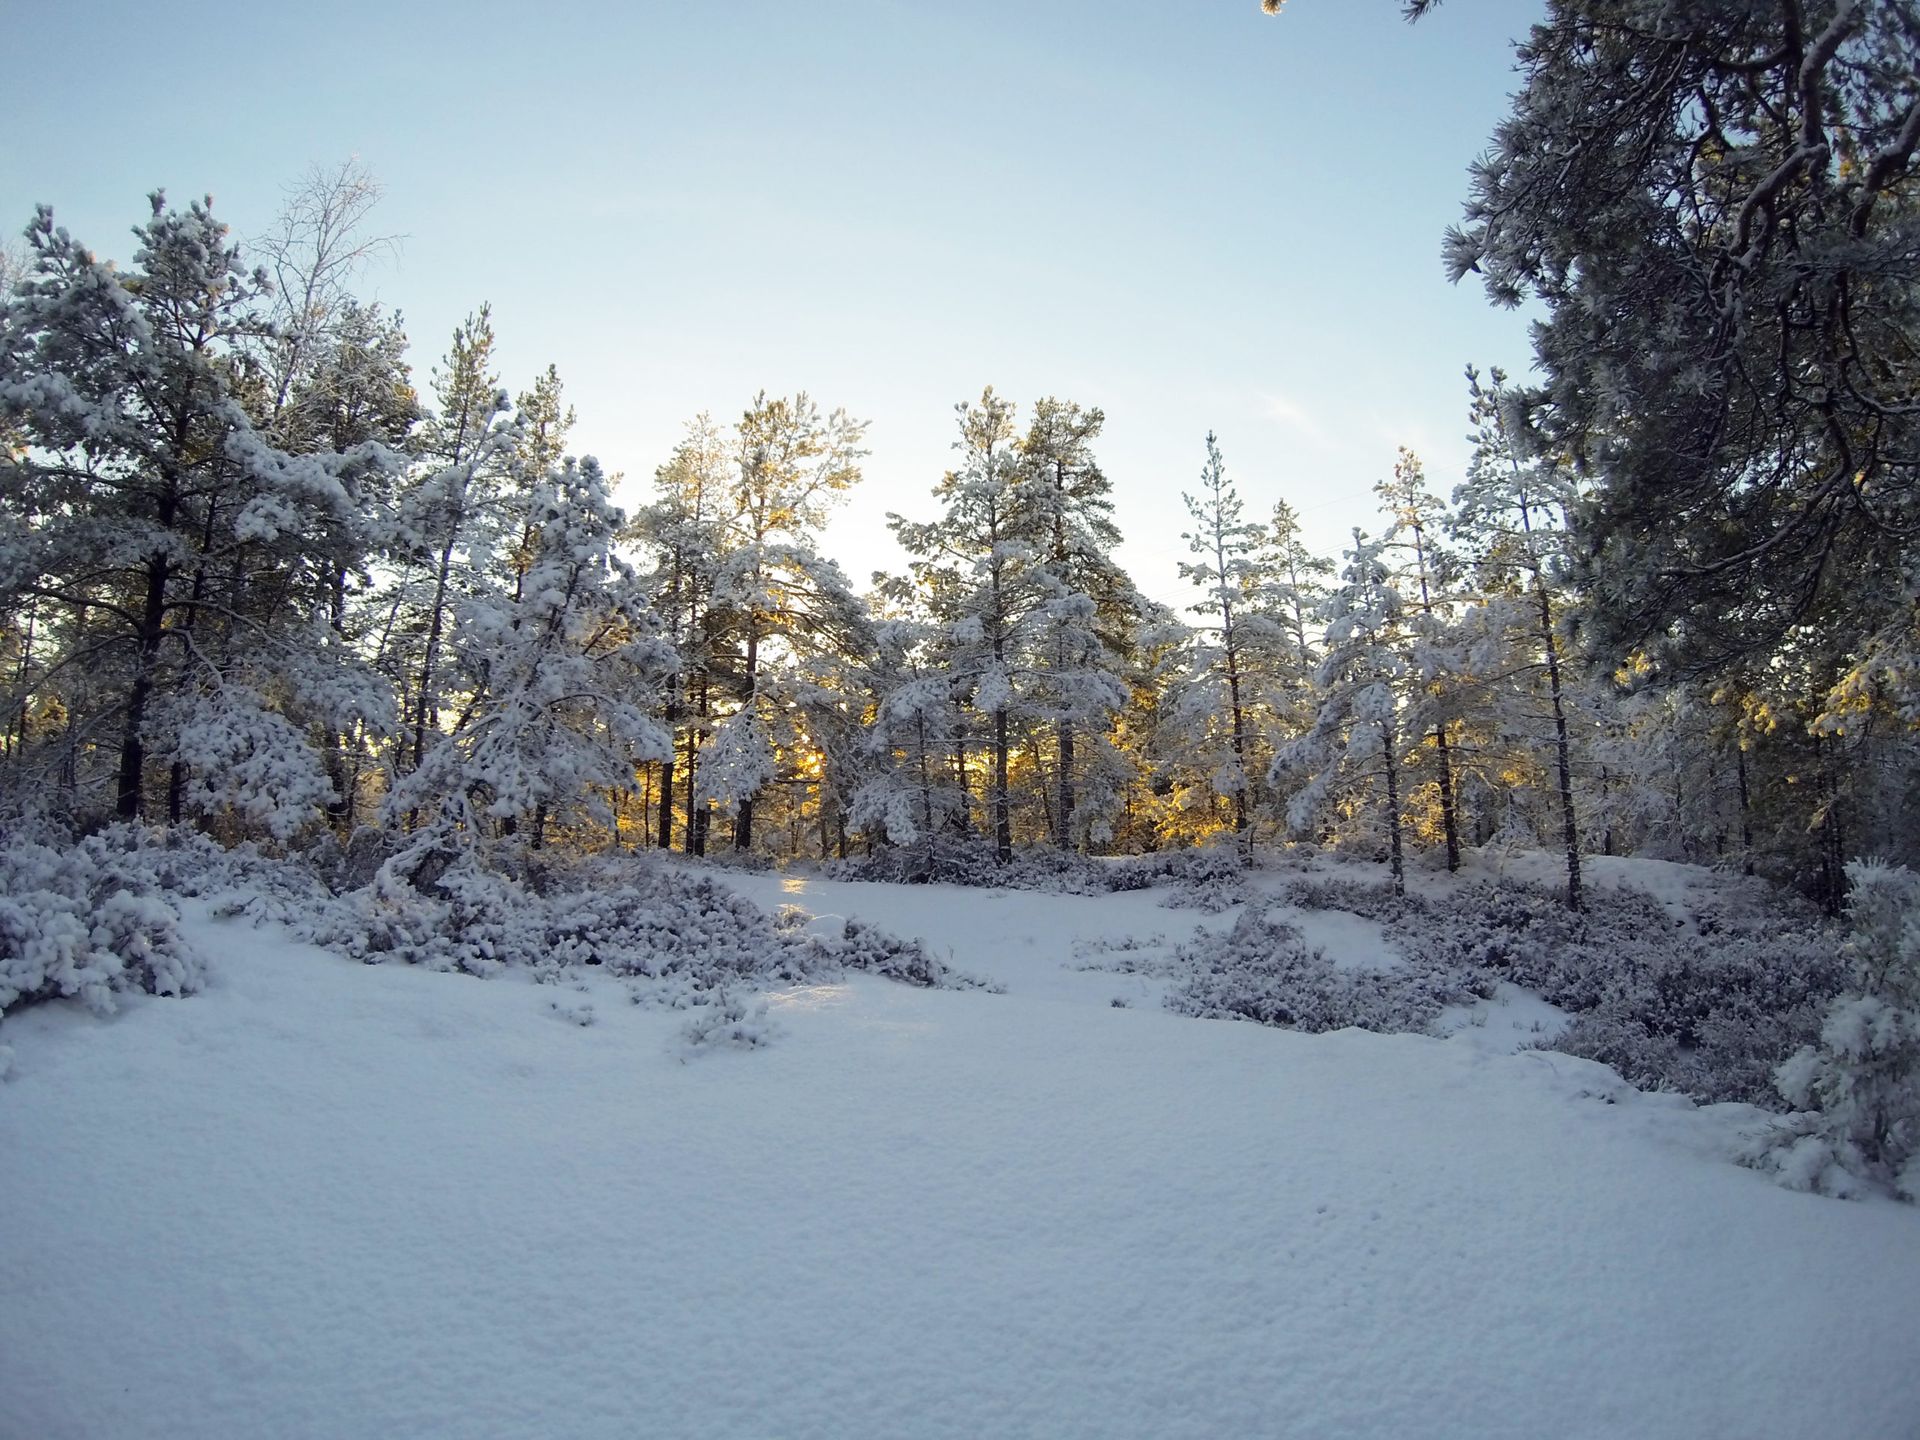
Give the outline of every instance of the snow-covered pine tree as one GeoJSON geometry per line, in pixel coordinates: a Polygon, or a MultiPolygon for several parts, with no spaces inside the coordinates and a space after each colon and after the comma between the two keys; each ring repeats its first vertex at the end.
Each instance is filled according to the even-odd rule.
{"type": "MultiPolygon", "coordinates": [[[[1547,317],[1534,326],[1540,426],[1596,480],[1579,525],[1590,640],[1617,663],[1637,650],[1656,676],[1709,674],[1792,643],[1870,670],[1885,636],[1890,658],[1913,654],[1914,536],[1920,516],[1920,384],[1914,363],[1914,179],[1920,160],[1920,116],[1913,90],[1916,15],[1910,3],[1808,0],[1776,5],[1675,5],[1666,0],[1555,0],[1518,54],[1522,82],[1474,174],[1464,222],[1444,245],[1451,275],[1477,274],[1496,303],[1541,302],[1547,317]]],[[[1919,672],[1894,663],[1883,681],[1912,695],[1919,672]]]]}
{"type": "MultiPolygon", "coordinates": [[[[340,474],[367,528],[365,543],[338,551],[332,557],[325,601],[330,645],[347,648],[363,657],[379,655],[390,610],[378,604],[370,564],[390,530],[394,486],[405,465],[405,450],[420,410],[406,358],[407,339],[396,317],[347,297],[330,309],[327,326],[307,338],[301,366],[274,419],[274,433],[282,445],[296,453],[359,452],[369,457],[340,474]],[[362,447],[384,446],[384,455],[362,447]]],[[[335,796],[327,812],[338,833],[349,834],[358,822],[363,779],[375,758],[373,746],[385,737],[362,723],[343,729],[320,723],[321,742],[335,796]]]]}
{"type": "Polygon", "coordinates": [[[1251,826],[1258,795],[1254,773],[1265,768],[1259,761],[1262,702],[1279,628],[1259,607],[1272,578],[1268,565],[1268,536],[1262,524],[1244,519],[1244,504],[1227,472],[1215,433],[1208,432],[1198,494],[1182,494],[1194,527],[1183,535],[1197,561],[1179,563],[1179,573],[1205,596],[1189,609],[1202,620],[1195,633],[1193,668],[1172,711],[1186,734],[1188,747],[1212,791],[1231,802],[1232,826],[1243,847],[1251,844],[1251,826]]]}
{"type": "Polygon", "coordinates": [[[859,481],[865,425],[838,409],[825,415],[806,393],[777,398],[759,393],[737,426],[725,532],[726,546],[715,579],[711,604],[724,617],[731,653],[715,657],[716,668],[726,672],[735,708],[716,730],[695,789],[697,798],[714,800],[733,814],[733,849],[744,852],[752,848],[755,799],[776,774],[771,708],[779,704],[777,667],[822,649],[859,649],[867,644],[864,613],[839,567],[818,552],[817,537],[832,504],[859,481]]]}
{"type": "Polygon", "coordinates": [[[713,669],[715,646],[713,598],[725,545],[725,497],[732,464],[727,440],[704,412],[688,424],[686,436],[654,474],[655,499],[636,514],[625,535],[651,558],[653,608],[662,617],[667,641],[680,657],[680,668],[665,687],[662,718],[678,747],[661,765],[655,843],[664,850],[672,847],[676,780],[682,790],[685,819],[683,848],[693,856],[706,853],[708,810],[696,805],[698,755],[709,737],[707,726],[714,696],[713,669]]]}
{"type": "Polygon", "coordinates": [[[1317,615],[1324,604],[1335,568],[1331,560],[1313,553],[1306,544],[1298,512],[1284,499],[1277,501],[1265,529],[1265,549],[1261,563],[1266,575],[1259,601],[1259,610],[1279,628],[1274,647],[1277,671],[1269,698],[1277,725],[1277,740],[1297,735],[1310,726],[1315,704],[1312,681],[1319,662],[1317,615]]]}
{"type": "MultiPolygon", "coordinates": [[[[928,733],[940,736],[944,745],[941,764],[945,785],[957,799],[946,815],[946,828],[962,843],[975,835],[975,797],[970,757],[975,720],[967,705],[977,668],[977,634],[961,619],[972,587],[951,555],[912,562],[909,575],[874,574],[875,591],[869,602],[870,613],[883,620],[915,626],[910,653],[921,673],[944,677],[945,713],[941,724],[929,719],[928,733]]],[[[876,699],[890,692],[891,686],[884,678],[887,668],[883,663],[876,699]]],[[[889,515],[889,523],[898,529],[899,517],[889,515]]]]}
{"type": "Polygon", "coordinates": [[[1193,838],[1186,824],[1191,817],[1180,809],[1181,779],[1189,771],[1185,732],[1174,720],[1173,709],[1192,670],[1190,655],[1192,632],[1170,607],[1148,600],[1128,641],[1125,679],[1130,696],[1116,723],[1113,750],[1126,767],[1122,776],[1122,812],[1115,839],[1125,850],[1153,850],[1170,840],[1193,838]]]}
{"type": "Polygon", "coordinates": [[[1405,598],[1396,583],[1384,549],[1391,538],[1370,539],[1356,529],[1340,584],[1329,596],[1323,611],[1325,649],[1317,680],[1322,699],[1312,730],[1278,749],[1269,776],[1276,786],[1301,782],[1289,801],[1288,823],[1299,834],[1320,824],[1335,799],[1346,795],[1363,806],[1370,791],[1378,794],[1370,808],[1384,819],[1394,893],[1404,893],[1402,778],[1407,690],[1418,680],[1408,657],[1409,637],[1405,598]]]}
{"type": "MultiPolygon", "coordinates": [[[[564,401],[564,387],[555,365],[550,364],[529,389],[521,392],[515,400],[515,417],[519,431],[511,462],[517,478],[512,488],[516,493],[529,494],[549,471],[562,463],[567,453],[567,440],[576,422],[575,410],[564,401]]],[[[508,561],[516,594],[522,589],[535,542],[530,519],[513,541],[508,561]]]]}
{"type": "Polygon", "coordinates": [[[477,678],[444,742],[425,752],[421,766],[401,779],[388,802],[389,816],[432,812],[440,835],[468,843],[499,830],[541,849],[550,822],[612,824],[608,796],[631,787],[635,763],[662,761],[671,751],[671,738],[656,718],[661,687],[677,662],[647,602],[646,588],[612,549],[623,517],[610,501],[605,475],[591,457],[557,467],[533,491],[526,531],[531,540],[520,593],[498,587],[464,598],[455,611],[454,643],[477,678]]]}
{"type": "Polygon", "coordinates": [[[388,600],[394,619],[383,658],[405,702],[406,728],[395,768],[400,775],[421,768],[445,718],[458,710],[459,697],[483,678],[446,647],[450,619],[456,606],[487,596],[500,582],[500,565],[525,501],[516,505],[513,454],[520,436],[493,368],[494,337],[488,305],[455,329],[448,357],[432,379],[437,408],[421,429],[415,466],[396,497],[392,545],[393,582],[388,600]]]}
{"type": "Polygon", "coordinates": [[[1042,800],[1053,842],[1064,850],[1111,833],[1110,809],[1117,796],[1111,779],[1118,771],[1107,736],[1114,715],[1127,698],[1121,678],[1127,635],[1142,608],[1136,588],[1112,556],[1122,537],[1112,518],[1111,487],[1091,449],[1104,424],[1104,412],[1050,397],[1037,401],[1021,450],[1026,505],[1045,548],[1037,568],[1056,592],[1047,603],[1033,655],[1035,706],[1054,731],[1053,793],[1042,800]]]}
{"type": "Polygon", "coordinates": [[[953,831],[968,802],[965,790],[957,783],[949,762],[953,749],[952,730],[960,721],[947,667],[939,650],[946,628],[932,621],[895,619],[877,624],[875,676],[878,699],[863,741],[870,768],[853,795],[849,819],[854,828],[907,850],[914,856],[905,878],[924,881],[939,878],[941,841],[953,831]]]}
{"type": "Polygon", "coordinates": [[[1849,865],[1851,885],[1847,908],[1853,931],[1847,947],[1853,970],[1853,986],[1829,1005],[1817,1046],[1804,1047],[1774,1071],[1779,1091],[1800,1113],[1771,1137],[1769,1149],[1755,1158],[1792,1187],[1846,1194],[1855,1190],[1848,1176],[1885,1182],[1906,1200],[1920,1199],[1920,875],[1875,861],[1849,865]]]}
{"type": "MultiPolygon", "coordinates": [[[[890,513],[889,524],[905,549],[916,558],[914,573],[945,600],[940,616],[948,624],[948,654],[955,681],[973,711],[987,718],[991,759],[987,802],[996,858],[1003,864],[1012,858],[1013,832],[1010,769],[1014,720],[1043,719],[1034,702],[1031,657],[1047,618],[1047,606],[1060,593],[1042,567],[1049,537],[1037,528],[1038,512],[1025,500],[1013,404],[986,388],[979,402],[958,404],[960,465],[946,474],[933,493],[944,509],[940,519],[916,525],[890,513]]],[[[964,728],[956,744],[965,745],[964,728]]]]}
{"type": "Polygon", "coordinates": [[[1551,726],[1567,881],[1566,904],[1576,911],[1583,907],[1582,873],[1570,723],[1571,700],[1561,633],[1571,546],[1568,518],[1577,496],[1577,480],[1549,454],[1522,455],[1515,431],[1521,424],[1500,369],[1491,370],[1486,384],[1471,365],[1467,369],[1475,447],[1467,476],[1454,495],[1453,535],[1466,546],[1483,591],[1481,624],[1503,656],[1487,684],[1503,698],[1525,702],[1543,691],[1551,726]]]}
{"type": "Polygon", "coordinates": [[[79,805],[94,804],[95,755],[112,754],[111,808],[124,819],[145,816],[150,765],[166,762],[169,816],[228,811],[283,838],[334,796],[304,725],[385,724],[389,697],[346,646],[330,643],[325,605],[338,565],[357,562],[365,531],[349,478],[383,462],[378,445],[292,456],[264,436],[236,392],[243,350],[260,332],[265,275],[248,271],[207,205],[172,211],[157,192],[128,269],[98,260],[41,210],[29,230],[34,269],[8,300],[0,328],[0,413],[25,439],[0,487],[0,607],[11,621],[32,604],[43,663],[28,668],[36,685],[56,687],[66,714],[61,775],[79,805]]]}
{"type": "Polygon", "coordinates": [[[1449,562],[1441,542],[1446,518],[1443,502],[1427,486],[1423,463],[1413,451],[1401,446],[1391,478],[1377,483],[1374,490],[1390,523],[1387,551],[1396,557],[1395,577],[1406,589],[1410,642],[1408,658],[1420,681],[1406,720],[1409,728],[1432,742],[1447,868],[1457,872],[1460,861],[1460,829],[1454,756],[1450,739],[1465,692],[1460,673],[1462,665],[1453,628],[1455,606],[1450,591],[1449,562]]]}

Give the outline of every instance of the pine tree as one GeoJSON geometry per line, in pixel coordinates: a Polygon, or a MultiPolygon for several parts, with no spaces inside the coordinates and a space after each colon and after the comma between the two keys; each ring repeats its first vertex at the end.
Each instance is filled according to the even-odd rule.
{"type": "MultiPolygon", "coordinates": [[[[395,483],[406,462],[406,448],[420,412],[406,357],[407,340],[398,318],[348,298],[333,308],[328,327],[311,338],[304,364],[274,418],[276,434],[295,453],[356,451],[368,457],[340,475],[366,527],[364,536],[332,555],[327,581],[326,610],[331,644],[364,656],[378,653],[388,611],[376,602],[371,566],[389,526],[395,483]]],[[[321,723],[322,747],[335,795],[327,814],[339,833],[350,834],[359,817],[358,802],[373,743],[382,738],[361,724],[345,730],[321,723]]]]}
{"type": "Polygon", "coordinates": [[[1427,488],[1423,464],[1415,453],[1403,447],[1399,451],[1392,478],[1374,486],[1391,525],[1388,547],[1404,557],[1399,576],[1408,587],[1412,645],[1409,660],[1421,677],[1416,714],[1408,718],[1425,729],[1433,742],[1447,867],[1450,873],[1459,869],[1460,849],[1454,761],[1449,736],[1458,702],[1457,663],[1449,652],[1450,600],[1444,593],[1446,560],[1439,547],[1439,535],[1445,519],[1442,502],[1427,488]]]}
{"type": "Polygon", "coordinates": [[[1318,665],[1319,652],[1313,636],[1335,567],[1330,560],[1314,554],[1306,545],[1297,511],[1286,500],[1276,501],[1272,518],[1266,525],[1266,548],[1261,561],[1266,576],[1260,599],[1261,612],[1270,617],[1279,630],[1281,708],[1289,731],[1303,730],[1310,721],[1302,716],[1312,698],[1312,677],[1318,665]]]}
{"type": "Polygon", "coordinates": [[[921,881],[937,879],[942,870],[941,839],[955,828],[954,822],[968,800],[946,763],[952,749],[951,729],[960,719],[938,645],[943,628],[928,621],[887,620],[877,625],[877,704],[865,737],[870,770],[853,795],[849,820],[856,828],[909,851],[914,858],[905,878],[921,881]]]}
{"type": "Polygon", "coordinates": [[[1559,612],[1569,552],[1568,514],[1575,497],[1574,481],[1547,456],[1524,462],[1516,443],[1504,375],[1496,368],[1484,386],[1476,370],[1468,368],[1475,447],[1467,478],[1455,492],[1455,531],[1472,546],[1475,566],[1486,583],[1521,598],[1524,608],[1517,616],[1496,595],[1489,600],[1489,613],[1496,628],[1519,622],[1531,655],[1504,669],[1503,685],[1529,686],[1536,677],[1544,677],[1552,723],[1569,909],[1583,908],[1580,832],[1574,788],[1568,688],[1564,670],[1559,612]]]}
{"type": "Polygon", "coordinates": [[[831,505],[859,480],[865,424],[838,410],[825,415],[804,391],[791,398],[771,398],[760,392],[737,426],[725,550],[714,585],[713,606],[727,615],[733,652],[728,658],[736,710],[720,724],[703,767],[702,797],[718,801],[733,813],[733,849],[744,852],[752,848],[755,799],[776,774],[770,724],[780,677],[767,674],[767,647],[776,645],[786,658],[799,657],[818,647],[861,645],[864,619],[855,596],[837,566],[819,553],[816,542],[831,505]]]}
{"type": "Polygon", "coordinates": [[[1091,451],[1104,423],[1104,412],[1049,397],[1038,402],[1021,449],[1026,504],[1033,510],[1031,524],[1045,546],[1037,568],[1055,592],[1047,604],[1033,658],[1036,706],[1053,727],[1055,744],[1054,793],[1045,807],[1054,844],[1069,850],[1093,832],[1107,830],[1102,816],[1113,796],[1088,796],[1081,780],[1111,771],[1104,739],[1113,716],[1127,696],[1119,675],[1125,636],[1142,606],[1136,588],[1112,556],[1122,537],[1112,518],[1111,486],[1091,451]]]}
{"type": "Polygon", "coordinates": [[[1848,912],[1853,932],[1846,948],[1853,972],[1851,988],[1829,1005],[1817,1046],[1805,1047],[1775,1069],[1780,1093],[1801,1112],[1774,1134],[1772,1152],[1759,1158],[1792,1187],[1852,1193],[1847,1174],[1888,1183],[1903,1199],[1920,1200],[1920,875],[1878,862],[1854,862],[1848,912]]]}
{"type": "Polygon", "coordinates": [[[35,268],[7,302],[0,338],[0,412],[30,443],[6,462],[0,605],[12,622],[31,603],[48,662],[40,678],[71,674],[66,777],[81,784],[83,751],[114,735],[113,811],[125,819],[144,816],[149,762],[167,760],[169,816],[230,810],[285,837],[332,794],[304,728],[287,715],[338,726],[386,723],[386,697],[345,646],[326,643],[325,593],[340,562],[354,563],[365,531],[349,478],[383,462],[379,446],[291,456],[263,436],[236,392],[243,353],[261,331],[265,276],[248,270],[206,205],[171,211],[156,192],[131,267],[121,272],[83,249],[41,209],[30,232],[35,268]]]}
{"type": "MultiPolygon", "coordinates": [[[[1617,663],[1636,652],[1656,677],[1708,675],[1812,639],[1834,658],[1912,654],[1914,531],[1920,511],[1920,370],[1913,361],[1915,178],[1920,140],[1912,83],[1916,20],[1911,5],[1834,0],[1739,6],[1675,5],[1665,0],[1556,0],[1519,53],[1522,83],[1474,175],[1464,223],[1445,242],[1450,274],[1478,273],[1496,303],[1541,302],[1547,317],[1533,329],[1543,384],[1526,398],[1553,444],[1596,479],[1580,525],[1589,639],[1617,663]]],[[[1895,666],[1887,679],[1911,692],[1911,672],[1895,666]]]]}
{"type": "Polygon", "coordinates": [[[400,642],[388,656],[407,702],[407,731],[398,769],[402,773],[421,768],[444,715],[456,708],[458,690],[484,678],[450,661],[445,651],[450,615],[457,604],[486,594],[500,579],[500,558],[509,545],[516,506],[512,459],[520,436],[493,368],[494,335],[488,306],[456,328],[444,367],[433,376],[437,409],[422,428],[415,470],[397,496],[394,535],[397,582],[391,604],[401,620],[400,642]]]}
{"type": "Polygon", "coordinates": [[[681,659],[679,670],[666,687],[662,720],[680,748],[661,764],[656,842],[661,849],[672,848],[675,780],[683,786],[686,823],[684,847],[688,854],[705,854],[708,812],[696,805],[698,759],[711,713],[715,640],[712,606],[725,544],[724,503],[730,457],[725,437],[704,413],[689,423],[686,437],[655,474],[655,502],[639,511],[627,535],[653,557],[653,606],[665,623],[665,637],[681,659]]]}
{"type": "MultiPolygon", "coordinates": [[[[919,558],[914,568],[925,584],[942,586],[951,605],[944,611],[955,679],[972,710],[988,719],[991,755],[988,807],[996,858],[1003,864],[1011,859],[1013,839],[1010,775],[1014,721],[1041,718],[1032,685],[1032,656],[1047,618],[1047,606],[1059,593],[1043,566],[1048,537],[1037,525],[1039,514],[1027,500],[1016,442],[1015,406],[986,388],[979,402],[958,405],[961,462],[933,490],[944,511],[938,520],[917,526],[891,514],[888,521],[906,551],[919,558]]],[[[965,745],[964,728],[956,742],[965,745]]]]}
{"type": "Polygon", "coordinates": [[[1199,560],[1179,563],[1179,574],[1207,596],[1190,609],[1204,620],[1196,640],[1193,674],[1176,712],[1188,721],[1213,790],[1232,801],[1233,828],[1243,845],[1250,844],[1252,814],[1257,798],[1254,781],[1260,663],[1276,635],[1276,627],[1258,609],[1271,579],[1265,551],[1269,540],[1263,526],[1243,519],[1244,504],[1227,474],[1215,434],[1208,432],[1199,495],[1182,494],[1195,528],[1182,536],[1199,560]],[[1224,751],[1213,754],[1217,739],[1224,742],[1224,751]]]}
{"type": "Polygon", "coordinates": [[[1317,680],[1323,698],[1313,727],[1306,735],[1279,748],[1270,775],[1276,785],[1305,778],[1289,802],[1288,821],[1296,833],[1311,830],[1340,790],[1360,799],[1379,784],[1377,811],[1385,822],[1394,893],[1404,893],[1402,778],[1405,735],[1402,717],[1412,671],[1409,661],[1406,604],[1385,557],[1386,539],[1370,540],[1356,529],[1340,584],[1324,606],[1325,650],[1317,680]]]}
{"type": "Polygon", "coordinates": [[[660,687],[676,660],[661,638],[642,584],[612,550],[623,517],[609,499],[606,478],[593,459],[558,466],[533,492],[527,526],[531,549],[518,593],[499,587],[467,597],[457,606],[454,641],[478,678],[445,742],[427,752],[421,766],[401,780],[389,802],[390,815],[436,810],[439,830],[470,842],[497,829],[536,850],[544,845],[550,819],[586,819],[603,826],[613,823],[606,797],[630,787],[635,763],[662,761],[671,751],[671,739],[655,717],[660,687]]]}
{"type": "MultiPolygon", "coordinates": [[[[564,402],[564,387],[555,366],[550,364],[529,390],[521,392],[514,403],[518,432],[512,463],[517,476],[515,491],[528,492],[565,458],[567,440],[576,422],[575,410],[564,402]]],[[[534,538],[530,522],[514,542],[510,560],[516,594],[523,585],[527,567],[531,564],[534,538]]]]}

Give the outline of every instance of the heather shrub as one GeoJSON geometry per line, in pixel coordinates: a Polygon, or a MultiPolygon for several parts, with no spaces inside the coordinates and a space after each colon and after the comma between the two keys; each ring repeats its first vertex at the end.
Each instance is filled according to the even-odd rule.
{"type": "MultiPolygon", "coordinates": [[[[1778,1106],[1773,1068],[1818,1034],[1822,1010],[1841,987],[1845,974],[1832,929],[1802,903],[1753,885],[1707,898],[1696,923],[1677,918],[1652,896],[1628,889],[1594,889],[1584,913],[1569,912],[1553,890],[1505,878],[1468,881],[1444,896],[1393,895],[1388,886],[1345,877],[1311,875],[1287,880],[1280,896],[1302,909],[1340,909],[1373,920],[1386,930],[1425,990],[1409,990],[1410,1004],[1387,1006],[1387,1029],[1419,1028],[1408,1018],[1453,1002],[1441,996],[1486,993],[1502,979],[1534,992],[1574,1017],[1551,1048],[1611,1065],[1638,1087],[1682,1092],[1704,1101],[1736,1100],[1778,1106]]],[[[1277,992],[1304,984],[1324,992],[1328,982],[1304,972],[1285,950],[1263,983],[1277,992]]],[[[1369,1013],[1357,1000],[1341,1014],[1369,1013]]]]}
{"type": "Polygon", "coordinates": [[[1385,1032],[1423,1031],[1445,1006],[1482,993],[1479,977],[1441,965],[1414,961],[1388,970],[1341,969],[1319,949],[1308,945],[1299,929],[1281,918],[1272,904],[1250,905],[1225,933],[1203,931],[1174,953],[1185,974],[1165,998],[1166,1007],[1178,1013],[1209,1018],[1232,1018],[1312,1032],[1353,1027],[1385,1032]]]}

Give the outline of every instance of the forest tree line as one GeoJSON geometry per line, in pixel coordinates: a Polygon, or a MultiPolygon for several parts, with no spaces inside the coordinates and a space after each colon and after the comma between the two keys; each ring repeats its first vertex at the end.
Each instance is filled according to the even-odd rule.
{"type": "Polygon", "coordinates": [[[243,248],[203,203],[173,209],[156,195],[128,265],[105,262],[39,212],[8,280],[0,357],[0,651],[6,708],[0,759],[9,806],[177,825],[289,847],[376,830],[518,849],[619,847],[780,858],[888,854],[911,879],[1037,847],[1119,854],[1198,843],[1311,843],[1389,862],[1458,865],[1467,847],[1504,843],[1562,851],[1576,908],[1585,853],[1649,853],[1761,869],[1837,903],[1848,856],[1912,858],[1913,728],[1843,628],[1806,632],[1687,675],[1595,623],[1595,595],[1655,580],[1597,569],[1589,527],[1612,500],[1576,448],[1556,443],[1499,371],[1467,373],[1462,405],[1474,444],[1465,474],[1438,478],[1406,449],[1376,487],[1378,518],[1337,558],[1312,552],[1294,505],[1269,482],[1242,489],[1213,434],[1195,447],[1184,614],[1147,597],[1113,558],[1122,536],[1100,460],[1101,410],[1050,396],[1023,407],[989,389],[956,407],[955,461],[912,514],[889,517],[909,567],[856,583],[821,550],[833,503],[861,481],[865,423],[804,395],[755,395],[732,424],[699,415],[624,513],[600,464],[568,452],[574,416],[555,368],[503,385],[488,308],[468,317],[420,386],[398,316],[354,296],[377,186],[353,165],[309,176],[270,235],[243,248]]]}

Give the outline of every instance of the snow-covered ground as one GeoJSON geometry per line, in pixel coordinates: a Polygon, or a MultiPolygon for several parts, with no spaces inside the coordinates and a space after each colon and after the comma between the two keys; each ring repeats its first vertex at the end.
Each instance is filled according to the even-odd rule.
{"type": "Polygon", "coordinates": [[[776,996],[783,1035],[768,1050],[683,1055],[677,1014],[636,1009],[609,979],[577,991],[349,963],[234,922],[194,922],[216,963],[214,987],[189,1001],[136,1001],[110,1023],[46,1005],[7,1020],[14,1074],[0,1086],[0,1436],[8,1440],[354,1437],[1439,1437],[1890,1437],[1920,1432],[1920,1211],[1793,1194],[1724,1160],[1728,1116],[1628,1091],[1596,1065],[1555,1055],[1503,1053],[1537,1021],[1520,995],[1463,1041],[1349,1032],[1311,1036],[1159,1013],[1151,977],[1079,969],[1088,959],[1160,953],[1220,918],[1161,908],[1154,894],[1078,897],[742,877],[748,894],[927,938],[944,959],[1005,984],[1007,994],[924,992],[868,978],[776,996]]]}

